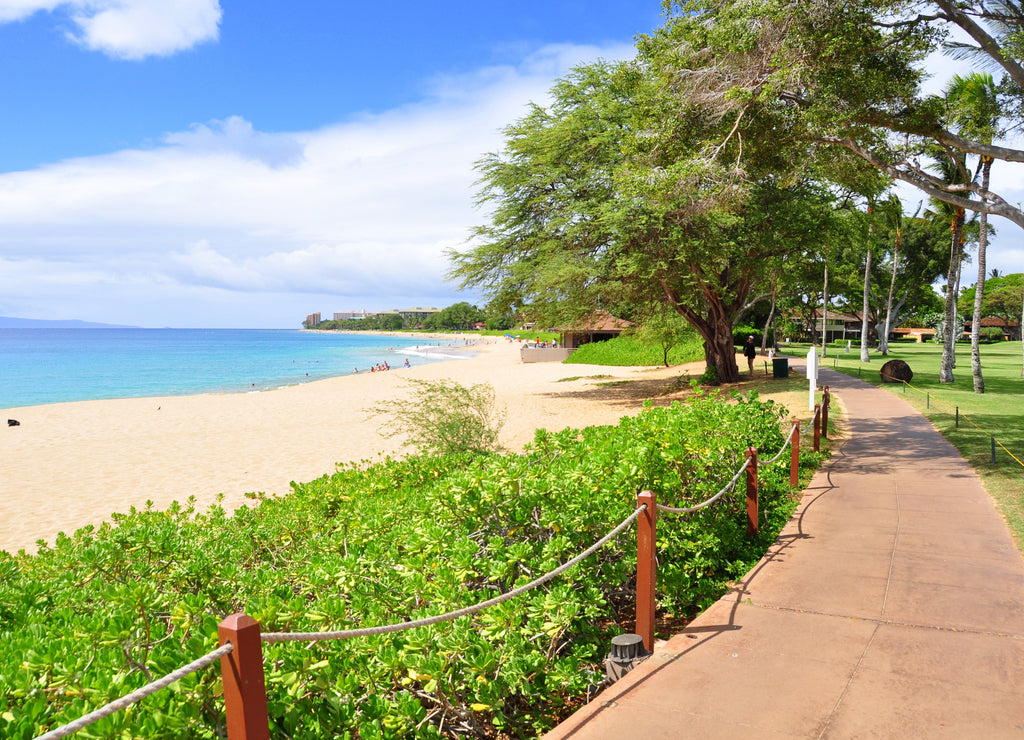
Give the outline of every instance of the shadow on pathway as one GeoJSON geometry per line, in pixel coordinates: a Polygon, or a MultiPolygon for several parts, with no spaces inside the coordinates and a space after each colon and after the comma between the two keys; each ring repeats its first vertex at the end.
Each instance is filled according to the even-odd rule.
{"type": "Polygon", "coordinates": [[[848,440],[811,482],[795,515],[766,556],[739,584],[641,665],[547,735],[547,740],[610,738],[1024,738],[1024,560],[976,475],[953,447],[908,403],[868,384],[823,368],[820,382],[830,385],[842,403],[848,440]]]}

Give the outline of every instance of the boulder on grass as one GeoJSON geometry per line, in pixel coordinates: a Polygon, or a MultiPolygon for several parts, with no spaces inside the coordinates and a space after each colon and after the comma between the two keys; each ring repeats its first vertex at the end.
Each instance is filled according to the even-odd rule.
{"type": "Polygon", "coordinates": [[[886,383],[909,382],[913,379],[913,373],[910,367],[905,361],[897,359],[887,361],[881,368],[880,373],[882,381],[886,383]]]}

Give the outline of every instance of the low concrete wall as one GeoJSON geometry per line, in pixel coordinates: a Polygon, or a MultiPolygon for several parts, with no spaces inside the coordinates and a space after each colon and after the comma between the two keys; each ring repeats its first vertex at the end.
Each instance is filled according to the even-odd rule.
{"type": "Polygon", "coordinates": [[[521,359],[523,363],[547,362],[561,362],[568,358],[575,350],[561,347],[557,348],[548,348],[527,347],[525,346],[520,349],[521,355],[521,359]]]}

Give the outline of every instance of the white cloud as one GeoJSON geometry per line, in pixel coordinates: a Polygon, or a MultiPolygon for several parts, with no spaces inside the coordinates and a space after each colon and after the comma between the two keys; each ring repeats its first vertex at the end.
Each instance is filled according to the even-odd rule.
{"type": "Polygon", "coordinates": [[[65,4],[65,0],[0,0],[0,22],[9,22],[21,20],[41,10],[51,11],[60,5],[65,4]]]}
{"type": "Polygon", "coordinates": [[[77,30],[68,37],[88,49],[102,52],[114,57],[135,60],[151,56],[164,56],[188,49],[200,43],[217,39],[222,12],[217,0],[0,0],[0,23],[20,20],[40,11],[66,10],[77,30]]]}
{"type": "Polygon", "coordinates": [[[629,46],[602,50],[554,46],[531,55],[522,65],[483,69],[474,75],[433,80],[428,100],[311,131],[267,133],[240,117],[202,123],[155,138],[156,146],[58,162],[29,171],[0,174],[0,253],[7,259],[0,270],[0,315],[77,318],[154,326],[294,326],[311,311],[393,308],[406,303],[444,305],[473,296],[460,296],[444,282],[445,250],[463,245],[471,228],[486,217],[473,207],[476,159],[501,145],[501,128],[523,114],[528,100],[543,101],[554,77],[567,71],[568,65],[597,57],[629,54],[629,46]]]}

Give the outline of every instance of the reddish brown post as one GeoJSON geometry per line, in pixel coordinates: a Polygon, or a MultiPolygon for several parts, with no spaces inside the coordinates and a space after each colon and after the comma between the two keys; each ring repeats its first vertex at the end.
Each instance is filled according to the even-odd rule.
{"type": "Polygon", "coordinates": [[[821,436],[827,439],[828,435],[828,422],[830,403],[830,394],[829,387],[825,386],[823,390],[822,413],[821,436]]]}
{"type": "Polygon", "coordinates": [[[757,534],[759,530],[758,480],[758,474],[757,469],[758,465],[757,452],[756,448],[750,447],[747,451],[747,458],[749,462],[746,471],[746,492],[747,496],[748,534],[757,534]]]}
{"type": "Polygon", "coordinates": [[[636,620],[635,632],[642,637],[645,650],[653,651],[654,643],[656,564],[656,523],[657,517],[656,494],[651,491],[643,491],[638,495],[637,506],[646,504],[647,508],[637,517],[637,575],[636,620]]]}
{"type": "Polygon", "coordinates": [[[791,420],[793,427],[791,442],[791,455],[790,484],[792,488],[797,488],[799,484],[799,459],[800,437],[800,421],[796,417],[791,420]]]}
{"type": "Polygon", "coordinates": [[[220,624],[218,629],[221,646],[230,641],[234,648],[232,652],[222,657],[221,662],[226,715],[226,723],[228,740],[269,740],[269,727],[261,640],[259,623],[247,614],[238,613],[226,617],[220,624]]]}
{"type": "Polygon", "coordinates": [[[813,452],[820,452],[821,415],[821,404],[815,404],[815,411],[813,429],[813,452]]]}

